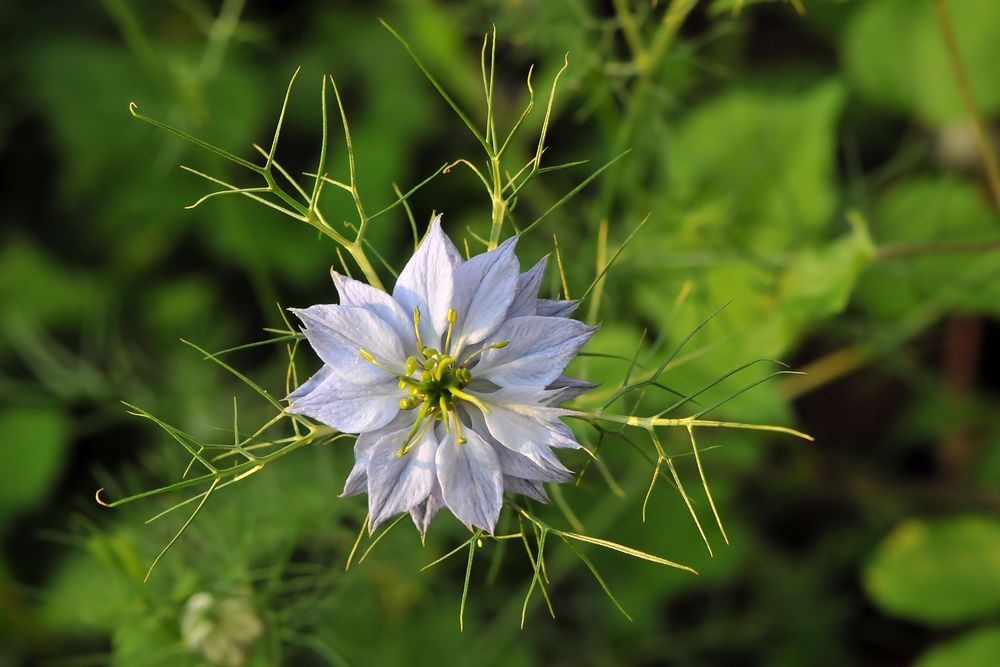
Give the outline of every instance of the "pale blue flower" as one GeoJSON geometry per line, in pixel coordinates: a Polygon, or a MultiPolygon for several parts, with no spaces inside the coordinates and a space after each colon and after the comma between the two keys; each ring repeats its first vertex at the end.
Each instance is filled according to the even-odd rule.
{"type": "Polygon", "coordinates": [[[409,511],[422,534],[440,508],[447,507],[462,523],[493,533],[506,491],[546,501],[544,482],[564,482],[572,475],[552,450],[580,446],[561,418],[571,413],[557,406],[592,387],[561,374],[596,329],[568,317],[578,303],[537,298],[546,261],[520,274],[513,237],[494,250],[465,260],[441,229],[439,216],[397,280],[392,295],[334,272],[333,277],[340,296],[340,305],[318,305],[295,311],[304,325],[303,333],[325,366],[289,396],[288,412],[305,415],[346,433],[357,433],[354,468],[347,479],[343,495],[368,492],[370,531],[398,513],[409,511]]]}

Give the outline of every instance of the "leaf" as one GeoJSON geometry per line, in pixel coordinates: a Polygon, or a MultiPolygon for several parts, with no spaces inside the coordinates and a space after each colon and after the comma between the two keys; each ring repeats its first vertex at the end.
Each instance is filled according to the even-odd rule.
{"type": "Polygon", "coordinates": [[[844,237],[818,249],[806,251],[799,255],[782,277],[779,292],[782,303],[781,312],[791,320],[813,321],[838,314],[846,308],[857,279],[871,259],[871,252],[856,235],[844,237]]]}
{"type": "Polygon", "coordinates": [[[884,540],[866,566],[865,585],[871,597],[886,611],[908,618],[929,623],[942,624],[970,621],[1000,610],[1000,521],[983,517],[967,516],[934,521],[911,519],[902,523],[884,540]]]}
{"type": "Polygon", "coordinates": [[[27,317],[44,325],[76,324],[97,305],[99,284],[91,275],[77,272],[54,260],[33,243],[24,239],[14,238],[7,242],[0,254],[0,316],[5,317],[13,315],[27,317]]]}
{"type": "MultiPolygon", "coordinates": [[[[941,125],[966,117],[953,69],[949,60],[938,19],[931,0],[879,0],[861,4],[844,31],[842,46],[843,61],[849,78],[861,94],[886,109],[911,114],[930,124],[941,125]]],[[[1000,4],[992,0],[962,0],[946,2],[964,67],[967,71],[975,98],[983,113],[990,114],[1000,110],[1000,68],[996,68],[996,36],[1000,30],[1000,4]]]]}
{"type": "Polygon", "coordinates": [[[995,663],[1000,653],[1000,625],[994,625],[961,634],[958,638],[939,645],[926,652],[916,663],[916,667],[986,667],[995,663]]]}
{"type": "Polygon", "coordinates": [[[0,523],[17,513],[31,508],[43,501],[56,481],[64,463],[66,450],[69,440],[69,428],[62,412],[44,408],[13,408],[0,413],[0,523]]]}
{"type": "MultiPolygon", "coordinates": [[[[880,261],[862,276],[858,288],[859,299],[874,318],[894,324],[919,309],[927,309],[929,317],[935,312],[955,309],[986,313],[1000,313],[1000,252],[962,253],[930,252],[880,261]]],[[[885,194],[877,204],[871,224],[874,241],[882,248],[899,245],[968,242],[999,238],[1000,220],[971,183],[952,178],[920,178],[903,182],[885,194]]]]}
{"type": "Polygon", "coordinates": [[[682,204],[689,211],[675,235],[699,235],[697,245],[704,250],[707,234],[734,249],[772,252],[813,238],[830,220],[836,204],[835,181],[835,126],[844,102],[844,91],[841,83],[829,79],[799,94],[753,89],[731,89],[689,112],[666,147],[669,163],[668,193],[673,202],[682,204]]]}

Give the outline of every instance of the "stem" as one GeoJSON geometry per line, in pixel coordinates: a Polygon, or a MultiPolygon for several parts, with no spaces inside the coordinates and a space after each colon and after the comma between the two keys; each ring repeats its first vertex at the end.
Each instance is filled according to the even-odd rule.
{"type": "Polygon", "coordinates": [[[377,273],[360,243],[354,243],[345,245],[345,249],[349,252],[364,274],[369,284],[373,287],[385,291],[384,286],[377,273]]]}
{"type": "Polygon", "coordinates": [[[685,428],[702,427],[716,427],[764,431],[788,434],[797,437],[810,441],[815,440],[812,436],[788,427],[760,424],[699,419],[694,417],[676,418],[646,417],[602,414],[591,414],[581,413],[573,416],[577,416],[584,419],[605,421],[643,428],[649,430],[658,427],[681,427],[685,428]]]}
{"type": "Polygon", "coordinates": [[[499,244],[503,222],[506,214],[507,203],[503,196],[503,181],[500,168],[500,155],[490,158],[491,168],[491,176],[493,181],[493,185],[491,197],[492,203],[492,216],[491,229],[488,250],[494,250],[499,244]]]}
{"type": "Polygon", "coordinates": [[[973,94],[971,83],[963,63],[952,23],[944,0],[934,0],[934,4],[950,61],[956,77],[964,105],[973,122],[979,150],[985,167],[988,184],[995,206],[1000,210],[1000,169],[986,133],[984,124],[973,94]]]}
{"type": "MultiPolygon", "coordinates": [[[[639,73],[638,77],[629,94],[628,107],[615,140],[615,151],[619,153],[630,143],[638,120],[642,117],[646,99],[653,83],[655,73],[687,17],[697,4],[697,0],[671,0],[655,33],[649,48],[635,55],[633,60],[639,73]]],[[[616,174],[612,174],[604,181],[599,204],[598,217],[602,219],[609,216],[613,199],[618,188],[620,177],[616,174]]]]}
{"type": "Polygon", "coordinates": [[[962,254],[994,251],[1000,249],[1000,239],[985,239],[972,241],[952,241],[900,244],[879,247],[876,251],[875,259],[883,260],[922,255],[945,254],[962,254]]]}
{"type": "Polygon", "coordinates": [[[621,27],[622,33],[635,61],[642,62],[645,57],[645,49],[642,42],[642,38],[637,24],[628,7],[626,0],[613,0],[613,4],[616,17],[621,27]]]}

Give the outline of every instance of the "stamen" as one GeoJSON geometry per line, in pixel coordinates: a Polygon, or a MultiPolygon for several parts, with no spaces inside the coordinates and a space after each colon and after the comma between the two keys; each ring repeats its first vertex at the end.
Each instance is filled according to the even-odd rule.
{"type": "Polygon", "coordinates": [[[418,362],[415,356],[409,356],[406,361],[405,371],[406,375],[410,376],[417,370],[418,362]]]}
{"type": "Polygon", "coordinates": [[[413,314],[413,319],[415,335],[418,350],[422,352],[425,351],[420,332],[420,314],[419,307],[415,307],[413,314]]]}
{"type": "Polygon", "coordinates": [[[424,426],[416,437],[410,443],[405,445],[396,455],[400,457],[404,456],[421,440],[428,430],[433,424],[435,420],[429,420],[424,426]]]}
{"type": "Polygon", "coordinates": [[[363,348],[359,349],[359,355],[367,361],[381,369],[399,378],[400,388],[402,388],[406,385],[412,385],[416,384],[414,380],[406,375],[404,375],[387,367],[378,361],[371,352],[363,348]]]}
{"type": "Polygon", "coordinates": [[[461,363],[462,367],[467,366],[468,363],[488,350],[493,349],[500,349],[509,345],[511,341],[501,341],[484,347],[471,354],[461,363]]]}
{"type": "Polygon", "coordinates": [[[491,410],[481,399],[471,394],[465,392],[457,388],[453,387],[450,390],[452,395],[459,399],[467,401],[478,407],[485,414],[490,414],[491,410]]]}
{"type": "Polygon", "coordinates": [[[450,427],[449,422],[447,418],[448,413],[446,396],[443,393],[439,398],[439,406],[441,411],[442,419],[446,432],[450,433],[450,427]]]}
{"type": "Polygon", "coordinates": [[[445,355],[439,358],[434,369],[434,379],[438,381],[443,380],[446,371],[455,365],[456,361],[453,357],[445,355]]]}
{"type": "Polygon", "coordinates": [[[414,437],[418,430],[430,411],[426,402],[421,407],[413,426],[407,435],[400,450],[396,454],[397,458],[405,455],[417,440],[414,437]]]}
{"type": "Polygon", "coordinates": [[[446,355],[450,352],[452,336],[454,325],[457,319],[457,311],[454,309],[449,309],[447,313],[448,326],[444,350],[446,355]]]}
{"type": "MultiPolygon", "coordinates": [[[[461,424],[457,409],[449,414],[454,418],[457,438],[457,444],[462,445],[467,444],[467,439],[465,439],[462,433],[461,424]]],[[[445,423],[447,424],[447,419],[445,419],[445,423]]]]}

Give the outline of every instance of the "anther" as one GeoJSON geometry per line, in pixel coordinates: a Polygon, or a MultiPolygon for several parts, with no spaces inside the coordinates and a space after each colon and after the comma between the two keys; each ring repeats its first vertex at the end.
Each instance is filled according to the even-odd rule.
{"type": "Polygon", "coordinates": [[[424,346],[421,338],[420,329],[420,314],[419,307],[415,307],[413,314],[413,319],[415,335],[416,340],[418,349],[422,351],[424,350],[424,346]]]}
{"type": "Polygon", "coordinates": [[[450,352],[452,336],[454,325],[457,320],[457,311],[453,308],[448,310],[447,315],[448,326],[445,345],[444,349],[446,354],[450,352]]]}
{"type": "Polygon", "coordinates": [[[468,441],[464,437],[462,433],[461,424],[459,416],[456,410],[450,414],[454,417],[457,439],[457,444],[462,445],[467,444],[468,441]]]}

